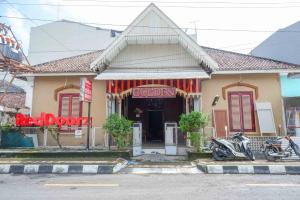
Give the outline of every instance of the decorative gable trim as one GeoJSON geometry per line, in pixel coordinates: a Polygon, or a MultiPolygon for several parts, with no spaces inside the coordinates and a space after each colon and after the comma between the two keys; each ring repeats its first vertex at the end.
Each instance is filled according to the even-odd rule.
{"type": "MultiPolygon", "coordinates": [[[[218,69],[218,65],[199,45],[182,30],[167,16],[157,7],[152,3],[151,3],[124,31],[93,63],[91,63],[90,68],[95,71],[100,72],[104,71],[108,67],[112,61],[127,45],[132,44],[172,44],[177,43],[187,50],[187,52],[197,60],[200,66],[204,67],[204,68],[209,74],[217,69],[218,69]],[[151,11],[158,15],[164,22],[168,24],[168,28],[172,29],[175,35],[165,34],[131,34],[132,31],[151,11]]],[[[162,29],[162,27],[157,27],[157,29],[162,29]]]]}

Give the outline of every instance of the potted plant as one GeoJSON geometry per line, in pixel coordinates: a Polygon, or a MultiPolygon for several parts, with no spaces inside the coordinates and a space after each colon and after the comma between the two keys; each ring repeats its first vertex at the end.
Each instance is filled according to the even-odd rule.
{"type": "Polygon", "coordinates": [[[103,127],[107,132],[109,134],[114,138],[118,150],[121,150],[125,148],[131,143],[132,129],[132,121],[129,120],[124,117],[120,116],[117,114],[112,114],[111,116],[107,118],[105,123],[104,123],[103,127]]]}
{"type": "Polygon", "coordinates": [[[191,142],[192,148],[193,146],[192,152],[188,152],[188,156],[189,158],[194,157],[206,157],[209,155],[204,154],[203,150],[205,139],[202,131],[208,123],[209,118],[207,114],[200,112],[190,112],[192,113],[180,115],[180,119],[179,124],[181,131],[187,134],[188,138],[191,142]]]}

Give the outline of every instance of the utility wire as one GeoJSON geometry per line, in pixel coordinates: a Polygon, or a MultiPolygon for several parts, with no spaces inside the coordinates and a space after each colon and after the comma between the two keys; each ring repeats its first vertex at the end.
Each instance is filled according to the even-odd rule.
{"type": "MultiPolygon", "coordinates": [[[[185,8],[206,9],[214,9],[212,8],[219,9],[245,9],[261,9],[259,8],[266,9],[278,9],[295,8],[299,8],[300,6],[300,5],[290,5],[270,6],[258,6],[251,4],[251,6],[203,6],[183,5],[160,5],[160,7],[173,8],[185,8]]],[[[146,6],[144,5],[122,5],[102,4],[60,4],[40,3],[19,3],[13,2],[15,3],[10,3],[0,2],[0,4],[18,5],[23,6],[41,6],[62,7],[106,7],[133,8],[143,8],[146,6]]]]}
{"type": "MultiPolygon", "coordinates": [[[[201,28],[183,27],[179,28],[173,27],[163,27],[145,26],[143,26],[136,25],[132,27],[151,28],[158,29],[156,28],[167,29],[177,29],[186,30],[184,29],[191,30],[210,31],[214,31],[233,32],[252,32],[256,33],[267,32],[271,33],[276,32],[284,32],[291,33],[295,32],[296,33],[300,32],[300,30],[281,30],[283,29],[275,30],[268,30],[248,29],[229,29],[209,28],[201,28]]],[[[67,23],[80,23],[86,25],[108,26],[125,27],[129,26],[130,25],[120,24],[101,23],[89,22],[77,22],[65,20],[60,20],[67,23]]],[[[0,18],[10,18],[24,20],[36,21],[51,22],[58,22],[59,20],[46,19],[34,18],[22,17],[10,16],[0,15],[0,18]]]]}
{"type": "MultiPolygon", "coordinates": [[[[25,18],[31,21],[31,23],[35,25],[36,26],[37,26],[39,25],[35,23],[34,20],[31,19],[21,11],[17,8],[14,5],[10,4],[10,2],[6,0],[4,0],[9,6],[18,12],[22,15],[26,17],[25,18]]],[[[46,31],[44,28],[40,27],[42,31],[55,41],[59,44],[64,48],[65,48],[65,49],[70,51],[72,49],[70,49],[65,45],[58,40],[46,31]]]]}
{"type": "Polygon", "coordinates": [[[287,4],[300,3],[300,1],[290,1],[272,2],[245,2],[227,1],[152,1],[134,0],[127,0],[125,1],[115,0],[76,0],[64,0],[62,1],[69,2],[100,2],[109,3],[107,2],[116,3],[152,3],[176,3],[195,4],[287,4]]]}

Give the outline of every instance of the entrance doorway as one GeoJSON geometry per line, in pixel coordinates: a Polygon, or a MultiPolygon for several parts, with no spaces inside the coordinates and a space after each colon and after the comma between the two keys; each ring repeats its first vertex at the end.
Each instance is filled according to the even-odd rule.
{"type": "Polygon", "coordinates": [[[149,139],[149,143],[154,144],[160,144],[164,142],[164,129],[163,131],[164,126],[163,116],[163,111],[161,110],[148,110],[148,122],[149,126],[148,127],[149,139]]]}
{"type": "Polygon", "coordinates": [[[163,147],[165,142],[164,124],[167,122],[174,122],[178,124],[180,116],[184,111],[185,99],[178,95],[174,98],[133,98],[130,96],[126,97],[123,102],[124,113],[122,113],[124,116],[133,121],[142,123],[142,134],[143,146],[156,147],[163,147]]]}

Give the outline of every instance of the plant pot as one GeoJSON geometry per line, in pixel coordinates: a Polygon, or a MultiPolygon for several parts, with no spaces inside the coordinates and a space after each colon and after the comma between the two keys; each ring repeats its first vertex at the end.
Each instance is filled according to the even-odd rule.
{"type": "Polygon", "coordinates": [[[188,160],[192,160],[204,158],[212,158],[212,153],[210,152],[200,152],[188,151],[187,154],[188,160]]]}

